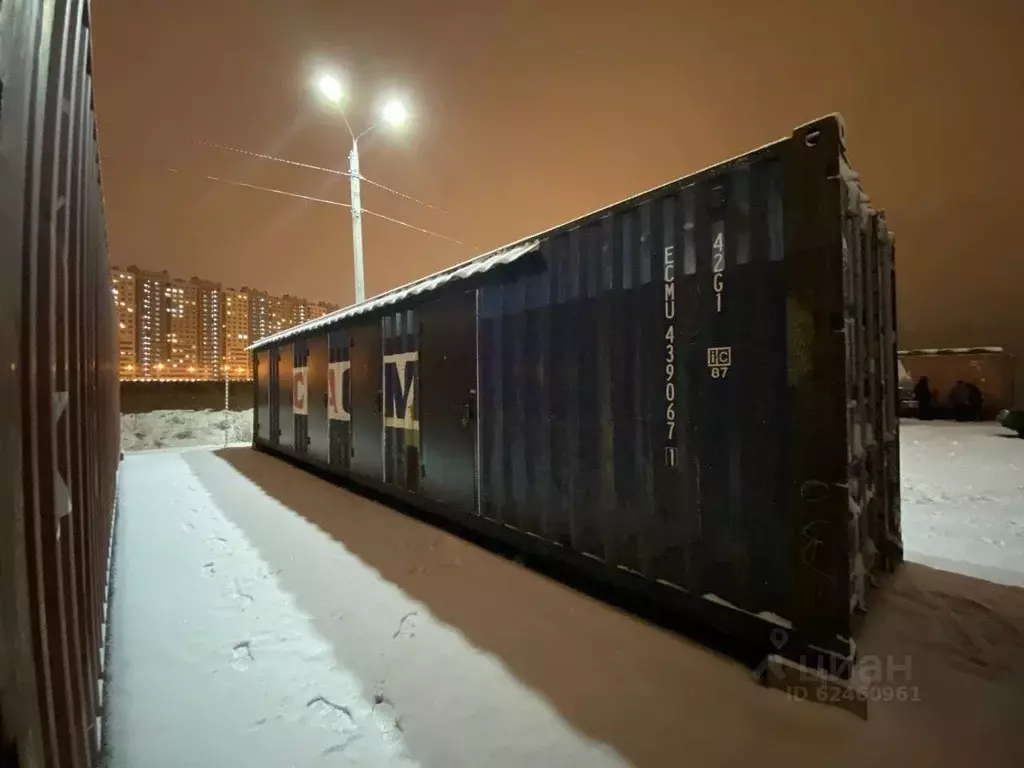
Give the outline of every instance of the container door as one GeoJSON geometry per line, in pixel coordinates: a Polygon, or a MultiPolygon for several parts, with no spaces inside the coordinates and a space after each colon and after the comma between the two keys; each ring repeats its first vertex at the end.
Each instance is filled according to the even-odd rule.
{"type": "Polygon", "coordinates": [[[278,442],[281,447],[294,448],[293,382],[294,364],[294,345],[288,344],[278,349],[277,366],[278,426],[278,442]]]}
{"type": "Polygon", "coordinates": [[[299,339],[294,346],[294,367],[292,373],[292,409],[294,425],[294,437],[293,446],[297,453],[308,453],[309,441],[309,411],[308,372],[307,363],[309,355],[308,341],[299,339]]]}
{"type": "Polygon", "coordinates": [[[270,413],[270,350],[260,350],[256,356],[257,406],[256,420],[257,424],[257,435],[260,440],[270,441],[272,437],[270,413]]]}
{"type": "Polygon", "coordinates": [[[351,406],[350,335],[347,330],[336,330],[329,333],[329,346],[330,360],[328,374],[328,382],[329,458],[330,464],[348,470],[350,466],[353,447],[352,438],[351,406]]]}
{"type": "Polygon", "coordinates": [[[351,419],[353,439],[352,471],[373,480],[383,480],[383,396],[381,331],[380,322],[351,329],[350,342],[351,419]]]}
{"type": "Polygon", "coordinates": [[[466,514],[476,514],[476,450],[477,446],[476,409],[477,384],[476,369],[476,293],[472,291],[431,302],[421,310],[419,367],[420,401],[420,419],[423,472],[420,487],[422,493],[466,514]]]}
{"type": "Polygon", "coordinates": [[[328,432],[328,343],[326,335],[308,340],[307,347],[308,414],[307,419],[308,441],[308,453],[315,458],[326,462],[329,457],[328,432]]]}
{"type": "Polygon", "coordinates": [[[387,484],[412,492],[418,492],[422,464],[420,454],[418,410],[418,323],[416,310],[406,309],[382,316],[382,336],[384,395],[384,477],[387,484]]]}
{"type": "Polygon", "coordinates": [[[279,396],[277,383],[279,375],[279,350],[269,348],[268,352],[269,364],[269,423],[270,441],[276,445],[279,441],[279,396]]]}

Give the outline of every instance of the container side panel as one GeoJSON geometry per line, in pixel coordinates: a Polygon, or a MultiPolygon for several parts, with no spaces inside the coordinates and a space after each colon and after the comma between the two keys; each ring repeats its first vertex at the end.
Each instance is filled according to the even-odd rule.
{"type": "Polygon", "coordinates": [[[477,507],[476,480],[476,291],[468,291],[440,298],[420,306],[420,432],[422,447],[422,476],[420,490],[425,496],[444,503],[453,517],[475,515],[477,507]]]}
{"type": "Polygon", "coordinates": [[[294,435],[293,448],[298,453],[308,453],[310,444],[309,431],[309,374],[308,369],[310,353],[308,339],[297,339],[293,346],[293,356],[294,366],[292,370],[292,409],[294,428],[294,435]]]}
{"type": "Polygon", "coordinates": [[[602,386],[599,348],[605,341],[600,334],[601,318],[601,294],[600,287],[601,257],[600,222],[593,222],[580,229],[581,248],[579,264],[581,289],[576,305],[578,333],[575,346],[578,378],[576,396],[577,411],[576,452],[578,459],[574,490],[573,519],[573,550],[599,560],[606,561],[603,532],[606,511],[600,505],[606,467],[601,462],[602,434],[605,426],[601,423],[602,407],[600,397],[602,386]]]}
{"type": "Polygon", "coordinates": [[[270,350],[262,349],[256,353],[256,422],[257,426],[256,433],[257,437],[265,441],[271,441],[273,436],[270,412],[271,407],[270,396],[271,383],[270,374],[270,350]]]}
{"type": "Polygon", "coordinates": [[[768,161],[751,166],[749,178],[749,209],[739,206],[740,233],[749,232],[746,262],[727,286],[733,290],[731,311],[739,318],[735,371],[738,383],[736,407],[739,428],[742,432],[741,455],[743,473],[739,480],[739,491],[742,496],[742,519],[746,535],[747,580],[745,585],[748,609],[785,615],[790,579],[790,545],[785,478],[789,427],[786,376],[786,330],[785,269],[774,255],[783,251],[782,230],[773,219],[781,208],[781,161],[768,161]]]}
{"type": "Polygon", "coordinates": [[[295,422],[293,409],[294,361],[295,348],[293,344],[285,344],[277,349],[276,385],[278,421],[277,434],[278,443],[283,447],[295,450],[295,422]]]}
{"type": "Polygon", "coordinates": [[[270,429],[271,441],[275,444],[279,444],[279,430],[280,418],[278,377],[279,379],[279,350],[275,348],[269,348],[269,396],[270,418],[270,429]]]}
{"type": "Polygon", "coordinates": [[[499,524],[502,518],[501,512],[504,501],[504,486],[502,469],[503,453],[501,439],[503,416],[501,405],[503,373],[501,363],[502,319],[502,290],[500,284],[486,284],[479,289],[478,349],[478,365],[480,380],[478,403],[480,414],[480,512],[483,517],[499,524]]]}
{"type": "MultiPolygon", "coordinates": [[[[523,312],[521,318],[520,359],[525,373],[522,378],[524,385],[519,393],[518,409],[524,414],[543,414],[545,381],[548,374],[544,367],[545,348],[542,339],[542,327],[545,317],[547,287],[550,283],[550,274],[545,270],[536,270],[523,277],[523,312]]],[[[522,454],[524,485],[520,506],[522,513],[521,527],[542,538],[546,538],[545,500],[550,467],[549,435],[546,419],[540,418],[526,418],[522,423],[521,438],[527,449],[522,454]]]]}
{"type": "Polygon", "coordinates": [[[890,463],[895,462],[893,444],[898,436],[898,426],[894,426],[897,395],[893,341],[895,323],[889,286],[883,276],[891,271],[891,240],[883,218],[868,206],[856,179],[845,171],[842,176],[843,231],[842,236],[844,319],[847,355],[846,416],[848,477],[848,566],[851,623],[855,624],[868,609],[867,592],[875,571],[890,571],[903,559],[898,519],[898,498],[894,496],[890,463]]]}
{"type": "Polygon", "coordinates": [[[698,591],[754,611],[782,612],[786,606],[788,527],[783,521],[786,416],[784,265],[779,260],[780,160],[771,157],[660,195],[546,241],[533,268],[487,282],[480,290],[481,507],[486,518],[667,586],[698,591]]]}
{"type": "Polygon", "coordinates": [[[326,334],[308,339],[307,346],[308,412],[307,420],[310,456],[326,463],[329,459],[328,420],[328,376],[329,372],[328,357],[328,339],[326,334]]]}
{"type": "Polygon", "coordinates": [[[645,242],[654,268],[642,323],[645,331],[643,343],[648,348],[645,372],[650,394],[651,410],[650,419],[655,507],[653,521],[651,575],[657,582],[679,588],[687,584],[688,554],[687,517],[694,512],[694,500],[682,498],[683,474],[692,472],[693,455],[687,443],[684,453],[690,460],[686,465],[680,462],[680,443],[684,441],[688,425],[681,417],[686,415],[687,393],[688,317],[694,310],[693,298],[686,295],[683,276],[679,267],[680,237],[684,230],[679,224],[680,207],[678,189],[646,204],[645,242]]]}
{"type": "Polygon", "coordinates": [[[880,283],[880,297],[882,304],[883,361],[886,366],[884,400],[882,404],[886,458],[885,482],[886,486],[886,498],[884,510],[888,517],[884,528],[882,553],[890,569],[903,559],[900,488],[899,400],[899,380],[897,350],[897,329],[898,317],[896,308],[895,249],[892,235],[884,230],[884,219],[879,226],[880,236],[884,241],[881,248],[880,283]]]}
{"type": "Polygon", "coordinates": [[[825,120],[800,128],[786,146],[785,187],[785,258],[787,289],[787,372],[790,422],[788,499],[792,526],[793,569],[792,604],[787,616],[820,646],[834,647],[837,635],[849,638],[849,613],[847,451],[847,345],[839,177],[839,123],[825,120]]]}
{"type": "Polygon", "coordinates": [[[351,466],[352,471],[374,480],[383,480],[383,409],[384,403],[381,323],[372,321],[352,328],[349,334],[351,370],[353,451],[351,466]]]}
{"type": "Polygon", "coordinates": [[[388,314],[383,319],[384,460],[386,482],[411,492],[418,489],[421,471],[419,404],[420,395],[418,319],[416,311],[408,310],[388,314]]]}
{"type": "Polygon", "coordinates": [[[353,446],[352,437],[352,425],[350,337],[348,331],[344,329],[330,331],[329,338],[328,405],[329,429],[329,461],[331,465],[346,469],[350,469],[353,446]]]}
{"type": "Polygon", "coordinates": [[[641,400],[634,388],[637,363],[634,359],[635,348],[642,345],[635,320],[640,314],[635,298],[639,292],[635,237],[636,229],[636,210],[629,210],[612,220],[609,234],[611,246],[611,290],[609,298],[607,339],[610,369],[609,405],[614,418],[610,464],[613,469],[613,497],[608,531],[610,560],[617,565],[636,573],[648,573],[645,548],[646,542],[645,530],[651,523],[650,511],[642,502],[638,487],[641,476],[637,471],[636,454],[642,452],[643,433],[641,419],[641,400]]]}

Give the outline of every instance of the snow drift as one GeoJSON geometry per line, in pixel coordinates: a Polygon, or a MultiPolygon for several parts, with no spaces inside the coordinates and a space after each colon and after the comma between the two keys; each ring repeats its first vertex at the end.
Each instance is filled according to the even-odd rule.
{"type": "Polygon", "coordinates": [[[251,442],[252,434],[253,410],[236,411],[208,410],[199,411],[179,410],[158,410],[147,413],[121,414],[121,446],[124,451],[140,451],[167,448],[194,447],[210,447],[251,442]]]}

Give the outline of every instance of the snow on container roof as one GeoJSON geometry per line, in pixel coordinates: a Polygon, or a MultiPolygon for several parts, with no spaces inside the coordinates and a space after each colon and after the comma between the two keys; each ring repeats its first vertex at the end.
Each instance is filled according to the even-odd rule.
{"type": "Polygon", "coordinates": [[[965,347],[963,348],[931,348],[907,350],[902,350],[898,351],[898,356],[937,355],[992,354],[1002,354],[1006,352],[1003,347],[965,347]]]}
{"type": "Polygon", "coordinates": [[[541,242],[538,238],[496,250],[378,295],[362,303],[348,306],[323,316],[297,325],[263,338],[246,348],[252,350],[271,345],[338,321],[369,313],[455,281],[463,280],[486,272],[497,267],[510,264],[526,255],[537,251],[541,242]]]}

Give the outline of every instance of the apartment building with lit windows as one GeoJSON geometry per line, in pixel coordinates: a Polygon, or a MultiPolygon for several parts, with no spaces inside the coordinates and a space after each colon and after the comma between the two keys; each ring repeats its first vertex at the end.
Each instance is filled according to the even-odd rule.
{"type": "Polygon", "coordinates": [[[169,295],[166,290],[171,278],[167,272],[149,272],[130,265],[125,271],[133,275],[135,284],[135,318],[136,357],[134,365],[135,377],[146,378],[163,376],[166,364],[168,347],[167,342],[169,295]]]}
{"type": "Polygon", "coordinates": [[[118,317],[119,371],[122,378],[222,379],[226,373],[230,378],[245,379],[251,377],[251,356],[246,348],[258,339],[334,310],[333,306],[323,303],[312,303],[289,295],[275,296],[245,287],[241,289],[223,288],[221,284],[194,277],[188,280],[171,277],[167,272],[148,272],[133,265],[126,268],[112,267],[110,276],[112,297],[118,317]]]}
{"type": "Polygon", "coordinates": [[[290,326],[296,326],[307,321],[312,315],[312,305],[301,299],[292,299],[292,316],[290,326]]]}
{"type": "Polygon", "coordinates": [[[249,335],[252,343],[274,332],[271,316],[271,298],[267,293],[248,289],[243,286],[242,291],[248,294],[249,302],[249,329],[249,335]]]}
{"type": "Polygon", "coordinates": [[[336,307],[326,302],[315,302],[309,304],[309,319],[316,319],[324,316],[336,310],[336,307]]]}
{"type": "Polygon", "coordinates": [[[190,283],[195,286],[198,311],[198,357],[197,368],[201,378],[222,378],[225,350],[224,338],[225,308],[224,291],[221,284],[192,277],[190,283]]]}
{"type": "Polygon", "coordinates": [[[167,310],[165,331],[166,347],[163,375],[170,378],[185,378],[198,377],[199,345],[198,299],[196,285],[184,280],[174,279],[164,288],[167,299],[167,310]]]}
{"type": "Polygon", "coordinates": [[[224,355],[230,378],[249,378],[251,374],[251,356],[247,349],[250,343],[250,293],[244,290],[225,289],[224,294],[225,313],[224,324],[224,355]]]}
{"type": "Polygon", "coordinates": [[[270,327],[272,333],[277,333],[293,326],[297,322],[293,319],[296,314],[296,299],[286,293],[284,296],[271,296],[269,301],[270,311],[270,327]]]}
{"type": "Polygon", "coordinates": [[[138,355],[138,340],[136,306],[136,278],[134,274],[117,267],[112,267],[110,277],[112,294],[118,321],[118,368],[120,377],[130,378],[135,375],[135,368],[138,355]]]}

